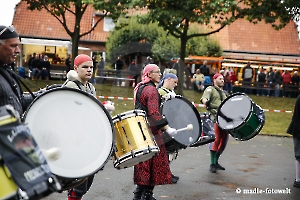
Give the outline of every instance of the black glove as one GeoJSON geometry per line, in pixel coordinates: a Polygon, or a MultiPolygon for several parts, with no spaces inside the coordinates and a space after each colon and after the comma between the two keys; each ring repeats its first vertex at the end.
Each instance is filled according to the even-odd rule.
{"type": "Polygon", "coordinates": [[[212,101],[208,100],[205,102],[206,108],[207,109],[209,110],[210,108],[210,104],[211,102],[212,101]]]}

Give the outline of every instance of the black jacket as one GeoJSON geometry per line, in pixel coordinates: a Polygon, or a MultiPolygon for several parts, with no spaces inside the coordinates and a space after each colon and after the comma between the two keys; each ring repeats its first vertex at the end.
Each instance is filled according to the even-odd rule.
{"type": "Polygon", "coordinates": [[[4,67],[0,62],[0,106],[3,106],[8,104],[12,105],[15,109],[15,110],[19,112],[19,113],[21,117],[23,113],[33,100],[33,97],[30,95],[24,95],[22,92],[17,76],[15,75],[10,67],[10,66],[5,65],[4,67]]]}
{"type": "Polygon", "coordinates": [[[287,134],[288,133],[294,136],[295,137],[296,137],[300,138],[300,94],[297,99],[295,104],[294,111],[293,115],[292,120],[287,130],[287,134]]]}

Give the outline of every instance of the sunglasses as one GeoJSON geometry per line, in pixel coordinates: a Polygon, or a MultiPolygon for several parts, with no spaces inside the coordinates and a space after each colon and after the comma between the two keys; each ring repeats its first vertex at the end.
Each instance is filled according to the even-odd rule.
{"type": "Polygon", "coordinates": [[[0,32],[0,36],[7,30],[9,30],[11,32],[15,32],[15,29],[13,25],[6,27],[1,31],[0,32]]]}

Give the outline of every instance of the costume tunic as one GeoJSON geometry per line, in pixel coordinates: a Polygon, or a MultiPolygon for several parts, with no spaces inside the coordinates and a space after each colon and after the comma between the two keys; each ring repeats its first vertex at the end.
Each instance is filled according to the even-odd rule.
{"type": "Polygon", "coordinates": [[[155,138],[157,144],[160,150],[159,154],[153,158],[141,163],[134,166],[134,183],[140,185],[152,186],[172,183],[171,178],[171,173],[164,143],[161,130],[159,130],[167,124],[167,120],[161,115],[159,107],[160,103],[159,102],[160,97],[154,83],[152,82],[146,83],[148,84],[141,85],[137,93],[136,104],[136,109],[141,109],[145,111],[150,127],[151,131],[155,138]]]}
{"type": "Polygon", "coordinates": [[[208,86],[210,87],[206,88],[201,99],[205,98],[209,100],[210,100],[210,109],[208,109],[209,113],[210,113],[210,117],[214,122],[214,129],[216,137],[215,141],[214,142],[210,144],[210,150],[215,151],[216,151],[221,154],[224,150],[226,147],[229,137],[228,138],[228,133],[224,130],[221,129],[216,122],[216,117],[217,111],[222,101],[222,99],[225,99],[226,98],[226,94],[223,89],[221,92],[222,96],[222,98],[221,100],[220,94],[217,89],[213,86],[208,86]]]}
{"type": "MultiPolygon", "coordinates": [[[[222,101],[221,100],[220,95],[216,88],[214,86],[210,86],[206,88],[201,99],[205,98],[209,100],[210,100],[210,108],[209,110],[210,114],[210,118],[215,122],[217,111],[222,101]]],[[[226,98],[226,94],[223,89],[222,92],[222,98],[224,99],[226,98]]]]}

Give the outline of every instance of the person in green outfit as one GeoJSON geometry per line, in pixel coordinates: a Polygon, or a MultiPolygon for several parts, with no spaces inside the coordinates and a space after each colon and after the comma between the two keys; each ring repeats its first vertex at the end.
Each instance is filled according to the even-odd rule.
{"type": "Polygon", "coordinates": [[[210,86],[205,89],[202,97],[200,100],[206,107],[209,113],[210,119],[214,122],[215,140],[214,142],[210,143],[209,147],[210,151],[211,162],[210,166],[210,170],[212,173],[216,173],[218,169],[219,170],[225,170],[225,168],[220,165],[218,161],[221,154],[222,154],[226,147],[229,137],[228,138],[228,133],[224,130],[221,129],[216,122],[216,117],[217,111],[222,101],[227,97],[227,93],[223,90],[224,84],[224,78],[222,74],[218,73],[213,76],[213,86],[210,86]]]}

